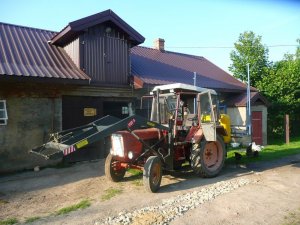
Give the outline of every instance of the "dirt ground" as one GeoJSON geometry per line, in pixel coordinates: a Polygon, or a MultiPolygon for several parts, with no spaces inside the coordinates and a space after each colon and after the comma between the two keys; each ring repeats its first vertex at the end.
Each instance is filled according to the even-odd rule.
{"type": "MultiPolygon", "coordinates": [[[[275,161],[266,163],[255,163],[248,165],[227,165],[218,177],[210,179],[202,179],[195,176],[190,171],[170,173],[163,176],[161,188],[158,193],[153,194],[145,191],[142,185],[141,176],[137,176],[127,173],[124,181],[117,183],[109,182],[104,175],[104,160],[89,162],[79,163],[67,168],[47,168],[37,172],[31,171],[0,177],[0,221],[15,218],[22,224],[28,219],[39,217],[33,224],[101,224],[103,218],[117,215],[125,211],[133,211],[143,207],[159,204],[162,200],[185,194],[212,185],[217,182],[245,178],[251,181],[248,185],[243,186],[224,194],[218,196],[211,201],[206,202],[193,209],[189,210],[182,215],[175,218],[170,224],[279,224],[300,224],[300,154],[275,161]],[[87,198],[91,203],[90,207],[59,216],[54,214],[59,209],[73,205],[87,198]],[[122,190],[117,195],[109,199],[103,199],[109,189],[122,190]]],[[[142,217],[141,224],[147,224],[147,220],[142,217]]]]}

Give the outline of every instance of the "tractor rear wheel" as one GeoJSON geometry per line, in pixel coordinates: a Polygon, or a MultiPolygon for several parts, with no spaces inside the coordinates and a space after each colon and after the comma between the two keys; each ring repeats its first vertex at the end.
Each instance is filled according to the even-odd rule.
{"type": "Polygon", "coordinates": [[[150,156],[147,160],[144,166],[143,177],[143,182],[146,190],[150,192],[155,192],[159,189],[162,177],[162,166],[160,158],[156,156],[150,156]]]}
{"type": "Polygon", "coordinates": [[[124,176],[126,171],[124,167],[123,169],[120,165],[120,162],[116,160],[114,160],[113,156],[110,154],[108,154],[108,155],[105,162],[105,174],[108,179],[112,181],[117,182],[123,179],[124,176]]]}
{"type": "Polygon", "coordinates": [[[192,148],[190,159],[191,159],[191,166],[195,174],[201,177],[213,177],[217,176],[220,172],[224,165],[225,157],[226,154],[225,145],[222,137],[218,135],[216,141],[209,142],[205,140],[204,140],[198,144],[194,144],[192,148]]]}

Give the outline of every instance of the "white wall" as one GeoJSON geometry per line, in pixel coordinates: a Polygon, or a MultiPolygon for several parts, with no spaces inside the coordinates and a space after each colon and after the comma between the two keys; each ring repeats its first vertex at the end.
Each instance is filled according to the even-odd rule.
{"type": "Polygon", "coordinates": [[[228,107],[227,109],[227,113],[230,117],[231,121],[231,125],[236,126],[246,126],[246,107],[228,107]]]}
{"type": "MultiPolygon", "coordinates": [[[[246,132],[246,107],[228,107],[227,110],[227,114],[230,116],[232,129],[234,135],[234,132],[241,133],[246,132]]],[[[262,113],[262,125],[263,141],[263,145],[267,145],[267,107],[264,105],[256,105],[258,106],[253,106],[251,107],[251,111],[261,111],[262,113]]],[[[237,141],[243,142],[244,139],[234,138],[233,141],[237,141]]],[[[245,145],[248,143],[242,143],[245,145]]]]}

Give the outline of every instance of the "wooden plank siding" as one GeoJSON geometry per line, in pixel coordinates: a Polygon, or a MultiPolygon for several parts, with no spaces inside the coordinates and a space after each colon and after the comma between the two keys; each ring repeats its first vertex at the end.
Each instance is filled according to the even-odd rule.
{"type": "Polygon", "coordinates": [[[86,74],[90,74],[90,77],[92,77],[92,80],[97,82],[98,83],[105,83],[105,63],[106,54],[105,51],[105,38],[99,34],[94,34],[89,30],[88,32],[84,33],[81,44],[82,53],[83,51],[81,66],[83,70],[84,70],[86,74]]]}
{"type": "Polygon", "coordinates": [[[65,50],[76,65],[92,78],[91,82],[95,84],[118,85],[128,85],[128,76],[130,72],[130,59],[129,61],[130,44],[125,34],[112,24],[101,24],[89,28],[75,40],[63,47],[65,50]],[[108,27],[110,32],[106,32],[108,27]]]}
{"type": "Polygon", "coordinates": [[[65,46],[64,49],[73,61],[78,68],[80,68],[80,62],[79,45],[80,43],[79,38],[76,38],[75,40],[65,46]]]}

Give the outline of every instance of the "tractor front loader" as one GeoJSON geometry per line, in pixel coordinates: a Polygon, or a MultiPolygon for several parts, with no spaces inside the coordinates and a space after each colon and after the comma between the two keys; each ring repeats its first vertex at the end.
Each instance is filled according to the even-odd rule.
{"type": "MultiPolygon", "coordinates": [[[[131,127],[136,129],[141,127],[145,128],[149,127],[147,124],[147,119],[143,117],[136,115],[130,116],[122,120],[112,116],[108,115],[97,120],[91,123],[78,127],[66,130],[61,131],[56,133],[50,134],[50,138],[48,142],[40,146],[33,148],[29,152],[39,155],[47,159],[59,159],[92,144],[97,141],[101,140],[106,137],[108,137],[114,132],[130,128],[131,127]]],[[[160,124],[151,123],[151,127],[154,124],[161,129],[162,127],[160,124]]]]}
{"type": "Polygon", "coordinates": [[[61,158],[78,150],[80,150],[89,145],[104,138],[111,136],[111,142],[112,146],[105,162],[105,174],[111,181],[118,182],[123,178],[127,169],[132,168],[143,170],[143,180],[145,188],[151,192],[155,192],[159,189],[162,177],[162,170],[177,170],[181,168],[183,163],[189,163],[195,174],[201,177],[213,177],[219,174],[224,164],[226,152],[224,143],[230,142],[230,121],[227,115],[219,115],[217,96],[216,92],[212,90],[179,83],[175,84],[156,86],[151,93],[152,105],[150,119],[136,115],[130,116],[122,120],[112,116],[106,116],[86,125],[51,134],[48,142],[38,147],[31,149],[30,152],[40,155],[48,159],[61,158]]]}

